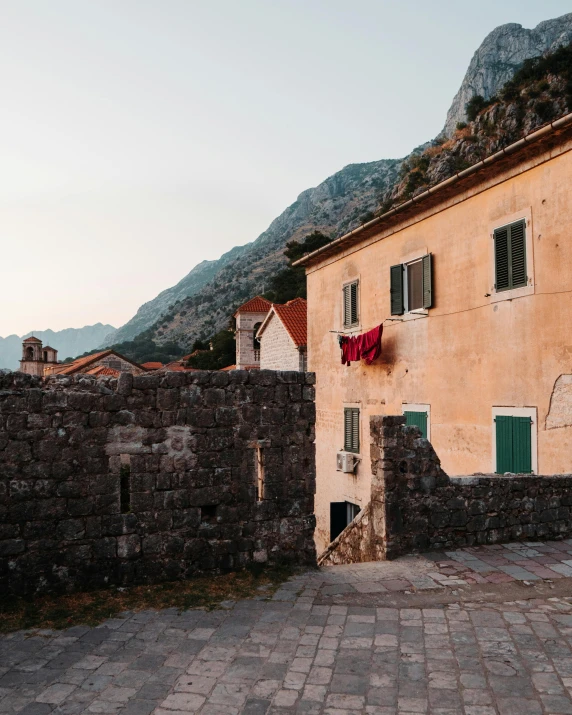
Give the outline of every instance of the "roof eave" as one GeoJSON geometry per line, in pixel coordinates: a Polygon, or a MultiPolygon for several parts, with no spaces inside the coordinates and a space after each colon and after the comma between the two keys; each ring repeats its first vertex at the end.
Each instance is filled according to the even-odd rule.
{"type": "Polygon", "coordinates": [[[406,209],[418,204],[428,197],[433,195],[509,155],[522,148],[535,142],[549,134],[572,123],[572,112],[560,118],[547,124],[497,152],[415,196],[407,201],[399,205],[320,248],[306,255],[294,262],[293,266],[305,266],[315,262],[323,257],[337,253],[340,248],[341,244],[347,244],[348,240],[366,232],[406,209]]]}

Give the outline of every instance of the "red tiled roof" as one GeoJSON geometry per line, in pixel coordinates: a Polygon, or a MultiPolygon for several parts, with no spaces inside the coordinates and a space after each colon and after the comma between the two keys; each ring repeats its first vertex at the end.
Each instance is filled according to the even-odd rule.
{"type": "Polygon", "coordinates": [[[110,355],[114,355],[127,362],[139,368],[141,366],[135,362],[111,349],[109,349],[96,353],[77,359],[68,365],[62,370],[57,373],[62,375],[69,374],[74,374],[80,372],[84,372],[83,368],[84,368],[101,359],[110,355]]]}
{"type": "Polygon", "coordinates": [[[85,374],[94,375],[99,377],[102,376],[106,376],[119,377],[120,373],[119,371],[109,367],[101,365],[102,366],[96,366],[88,370],[87,370],[85,374]]]}
{"type": "Polygon", "coordinates": [[[175,361],[165,365],[162,369],[165,371],[175,371],[180,372],[193,371],[197,371],[197,368],[186,367],[179,361],[175,361]]]}
{"type": "Polygon", "coordinates": [[[151,362],[146,362],[141,365],[144,368],[148,370],[154,370],[159,369],[163,367],[163,363],[150,361],[151,362]]]}
{"type": "Polygon", "coordinates": [[[111,349],[99,352],[75,360],[57,374],[71,374],[82,371],[81,369],[102,358],[112,353],[111,349]]]}
{"type": "Polygon", "coordinates": [[[302,298],[297,298],[285,304],[277,304],[273,305],[273,309],[280,319],[297,347],[299,347],[307,345],[307,301],[302,298]]]}
{"type": "Polygon", "coordinates": [[[42,341],[37,338],[33,337],[35,336],[31,336],[22,341],[25,343],[41,343],[42,341]]]}
{"type": "Polygon", "coordinates": [[[234,364],[220,369],[220,371],[231,371],[236,369],[236,365],[234,364]]]}
{"type": "Polygon", "coordinates": [[[261,296],[256,296],[238,308],[234,315],[240,312],[265,313],[269,311],[272,305],[270,301],[267,300],[261,296]]]}

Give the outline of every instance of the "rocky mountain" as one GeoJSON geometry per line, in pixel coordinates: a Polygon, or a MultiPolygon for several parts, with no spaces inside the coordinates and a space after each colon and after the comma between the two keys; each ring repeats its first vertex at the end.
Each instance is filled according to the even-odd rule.
{"type": "Polygon", "coordinates": [[[70,328],[59,331],[47,330],[32,331],[22,336],[11,335],[4,338],[0,337],[0,368],[17,369],[22,355],[22,340],[32,335],[40,339],[45,345],[49,345],[58,351],[58,358],[62,360],[70,356],[75,356],[91,350],[100,345],[105,336],[114,330],[112,325],[97,324],[77,329],[70,328]]]}
{"type": "Polygon", "coordinates": [[[448,137],[452,136],[458,123],[466,121],[466,105],[473,96],[480,95],[487,99],[495,95],[514,74],[524,60],[554,51],[560,46],[572,43],[572,12],[560,17],[542,22],[534,29],[527,29],[518,24],[507,24],[497,27],[488,35],[474,54],[460,88],[454,98],[448,113],[443,133],[448,137]]]}
{"type": "MultiPolygon", "coordinates": [[[[531,31],[517,24],[507,24],[493,30],[485,39],[472,59],[462,84],[448,112],[445,127],[439,138],[415,150],[404,160],[381,160],[363,164],[349,165],[316,187],[305,191],[252,243],[233,249],[218,260],[201,263],[177,284],[140,308],[135,317],[114,334],[107,336],[105,344],[131,339],[143,331],[159,343],[177,341],[183,350],[191,346],[195,339],[207,337],[224,327],[235,308],[251,296],[264,291],[270,277],[286,263],[282,251],[289,240],[299,240],[316,229],[337,238],[372,217],[379,208],[382,197],[393,202],[398,200],[407,184],[406,176],[426,149],[433,150],[455,135],[458,123],[466,121],[466,103],[478,94],[488,99],[497,93],[513,76],[524,60],[553,50],[572,41],[572,13],[541,23],[531,31]]],[[[434,175],[444,174],[457,164],[469,161],[477,149],[485,151],[485,145],[468,147],[474,139],[468,138],[462,151],[441,155],[442,165],[436,170],[437,161],[433,161],[434,175]]],[[[421,184],[433,181],[433,175],[422,178],[421,184]]],[[[409,191],[420,188],[408,186],[409,191]]]]}
{"type": "Polygon", "coordinates": [[[132,320],[114,333],[106,337],[106,344],[128,340],[150,328],[154,339],[160,343],[175,340],[187,349],[197,337],[207,337],[224,326],[233,309],[253,295],[264,291],[269,278],[278,268],[287,262],[282,253],[287,241],[300,239],[315,229],[336,236],[341,235],[371,217],[379,202],[379,196],[394,184],[398,176],[401,160],[383,160],[369,163],[349,165],[314,188],[304,191],[254,242],[234,248],[216,261],[204,262],[198,265],[174,287],[163,292],[153,300],[142,306],[132,320]]]}

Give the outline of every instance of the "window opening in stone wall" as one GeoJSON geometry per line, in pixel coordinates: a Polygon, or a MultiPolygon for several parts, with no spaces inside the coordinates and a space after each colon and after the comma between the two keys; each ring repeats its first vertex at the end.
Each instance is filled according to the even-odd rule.
{"type": "Polygon", "coordinates": [[[254,358],[255,362],[260,360],[260,353],[261,345],[260,340],[256,337],[259,329],[263,323],[259,322],[254,325],[253,330],[253,340],[254,358]]]}
{"type": "Polygon", "coordinates": [[[216,520],[216,516],[217,506],[215,503],[210,505],[205,505],[201,506],[201,522],[212,523],[216,520]]]}
{"type": "Polygon", "coordinates": [[[265,489],[265,479],[264,456],[263,449],[258,447],[256,451],[257,473],[257,501],[263,501],[265,497],[264,493],[265,489]]]}
{"type": "Polygon", "coordinates": [[[122,463],[120,469],[120,510],[122,514],[129,513],[131,510],[131,505],[130,470],[129,455],[121,455],[122,463]]]}
{"type": "Polygon", "coordinates": [[[120,371],[122,370],[122,362],[118,360],[109,360],[108,365],[111,368],[120,371]]]}

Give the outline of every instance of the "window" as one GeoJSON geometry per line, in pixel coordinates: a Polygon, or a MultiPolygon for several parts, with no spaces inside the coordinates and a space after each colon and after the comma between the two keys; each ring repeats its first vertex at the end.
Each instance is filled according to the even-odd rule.
{"type": "Polygon", "coordinates": [[[121,455],[122,464],[120,468],[120,512],[123,514],[130,513],[131,507],[130,462],[130,455],[121,455]]]}
{"type": "Polygon", "coordinates": [[[300,349],[300,371],[302,372],[306,372],[308,368],[307,357],[307,353],[306,349],[300,349]]]}
{"type": "Polygon", "coordinates": [[[421,412],[405,411],[404,415],[406,418],[406,424],[409,425],[417,426],[420,430],[424,438],[427,439],[427,412],[421,412]]]}
{"type": "Polygon", "coordinates": [[[495,420],[496,444],[496,472],[501,474],[508,473],[523,474],[532,472],[532,453],[531,434],[532,418],[520,416],[496,415],[495,420]]]}
{"type": "Polygon", "coordinates": [[[420,309],[427,309],[432,307],[432,257],[430,253],[420,258],[405,264],[398,264],[390,268],[390,292],[391,314],[398,315],[420,309]]]}
{"type": "Polygon", "coordinates": [[[257,492],[256,501],[263,501],[265,498],[265,479],[264,456],[263,448],[259,447],[256,450],[257,474],[257,492]]]}
{"type": "Polygon", "coordinates": [[[354,327],[359,324],[358,297],[358,281],[355,281],[344,286],[343,287],[343,327],[346,328],[354,327]]]}
{"type": "Polygon", "coordinates": [[[524,219],[494,230],[495,291],[502,291],[525,286],[527,285],[526,242],[526,223],[524,219]]]}
{"type": "Polygon", "coordinates": [[[358,453],[360,445],[359,442],[359,424],[360,412],[359,408],[344,408],[344,450],[346,451],[358,453]]]}
{"type": "Polygon", "coordinates": [[[360,513],[360,507],[352,503],[345,501],[343,502],[334,502],[330,503],[330,541],[333,541],[353,520],[360,513]]]}
{"type": "Polygon", "coordinates": [[[123,363],[119,360],[114,360],[110,359],[108,362],[108,367],[109,367],[118,371],[122,371],[123,363]]]}
{"type": "Polygon", "coordinates": [[[254,325],[253,332],[253,348],[256,352],[260,350],[260,340],[256,337],[259,330],[262,324],[262,323],[259,322],[254,325]]]}

